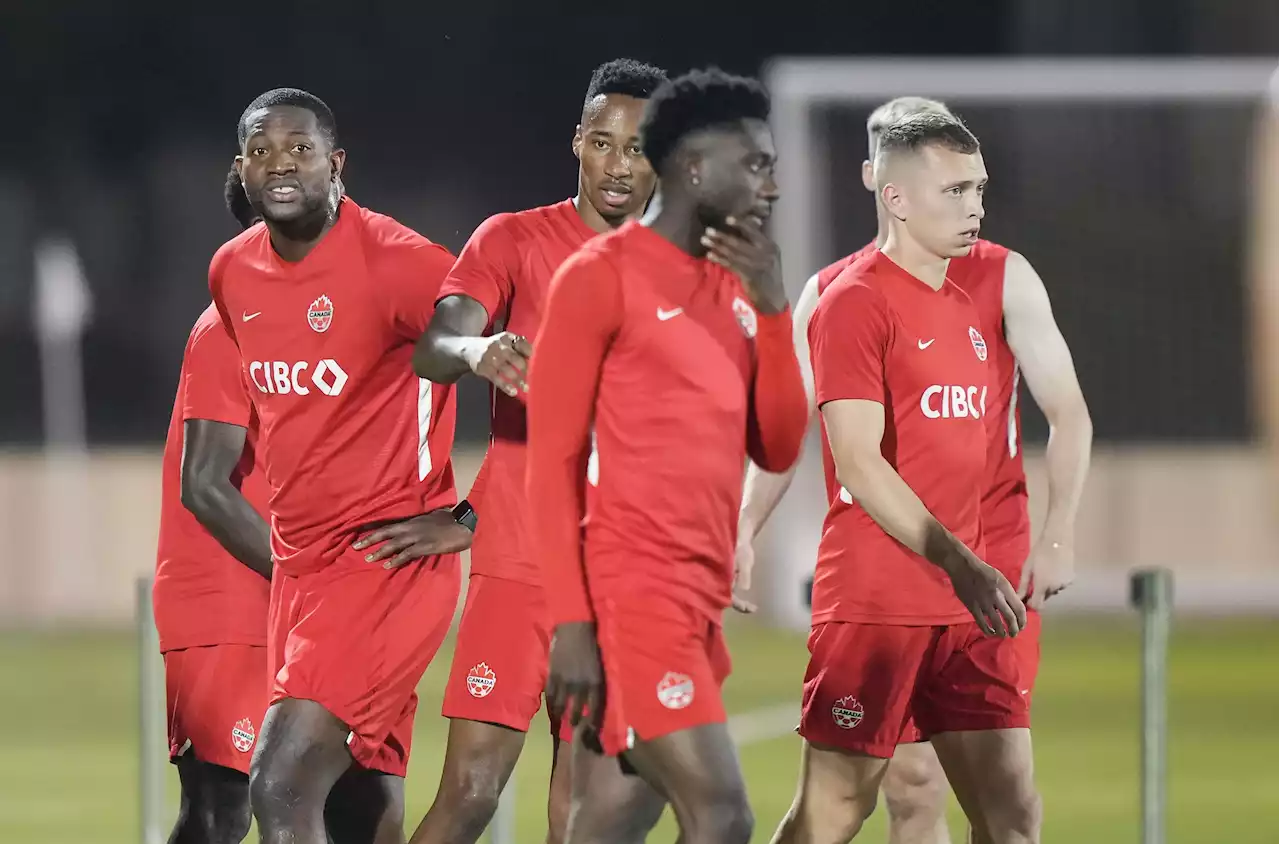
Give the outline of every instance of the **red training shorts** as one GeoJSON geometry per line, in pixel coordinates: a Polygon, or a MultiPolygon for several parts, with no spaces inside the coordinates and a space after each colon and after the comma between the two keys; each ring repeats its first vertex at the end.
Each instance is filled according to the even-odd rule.
{"type": "MultiPolygon", "coordinates": [[[[467,597],[457,637],[449,679],[445,691],[442,711],[443,717],[497,724],[526,733],[541,704],[546,680],[551,633],[547,606],[541,587],[473,572],[469,579],[467,597]]],[[[560,735],[558,724],[552,723],[552,735],[560,735]]]]}
{"type": "Polygon", "coordinates": [[[227,644],[167,651],[164,655],[169,745],[171,762],[191,751],[198,760],[248,774],[252,753],[268,702],[267,647],[227,644]]]}
{"type": "Polygon", "coordinates": [[[899,743],[946,732],[1022,728],[1030,726],[1029,703],[1024,687],[1017,646],[1018,639],[986,637],[973,621],[946,626],[920,627],[834,622],[816,625],[809,638],[810,659],[804,682],[800,734],[809,742],[888,759],[899,743]],[[913,736],[912,722],[920,733],[913,736]]]}
{"type": "Polygon", "coordinates": [[[622,753],[637,741],[652,740],[678,731],[727,720],[720,689],[731,672],[731,661],[720,624],[689,607],[661,596],[648,595],[608,601],[597,607],[597,631],[606,681],[604,718],[600,738],[603,751],[610,756],[622,753]]]}
{"type": "Polygon", "coordinates": [[[269,669],[274,680],[270,704],[289,698],[315,701],[349,727],[348,747],[355,761],[363,767],[403,777],[407,769],[417,697],[414,690],[443,641],[452,620],[460,588],[459,559],[456,554],[433,557],[388,571],[381,562],[365,562],[364,553],[349,549],[332,564],[316,572],[293,578],[278,571],[273,578],[268,633],[269,669]]]}

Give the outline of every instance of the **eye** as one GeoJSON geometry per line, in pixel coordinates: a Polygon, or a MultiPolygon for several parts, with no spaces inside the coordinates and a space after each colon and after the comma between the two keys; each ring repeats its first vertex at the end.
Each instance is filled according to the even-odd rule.
{"type": "Polygon", "coordinates": [[[268,149],[261,147],[256,147],[251,150],[250,154],[251,156],[260,157],[268,154],[268,149]]]}
{"type": "Polygon", "coordinates": [[[593,142],[593,146],[598,150],[602,151],[608,148],[609,144],[602,139],[597,138],[593,142]]]}
{"type": "Polygon", "coordinates": [[[301,154],[309,151],[313,148],[309,144],[303,143],[294,144],[293,151],[296,154],[301,154]]]}
{"type": "Polygon", "coordinates": [[[956,186],[948,189],[947,193],[953,196],[958,197],[962,196],[963,190],[960,186],[956,186]]]}
{"type": "Polygon", "coordinates": [[[640,157],[643,156],[643,150],[638,145],[634,145],[628,148],[629,154],[636,157],[640,157]]]}

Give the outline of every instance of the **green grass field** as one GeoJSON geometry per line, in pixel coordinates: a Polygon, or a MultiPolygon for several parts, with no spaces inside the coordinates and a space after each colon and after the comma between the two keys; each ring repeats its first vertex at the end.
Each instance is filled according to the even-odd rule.
{"type": "MultiPolygon", "coordinates": [[[[136,662],[129,632],[46,634],[0,633],[0,720],[7,734],[0,742],[0,841],[16,844],[138,844],[136,662]]],[[[1277,838],[1277,624],[1270,619],[1179,619],[1174,626],[1170,672],[1169,829],[1171,842],[1275,842],[1277,838]]],[[[1051,617],[1045,624],[1043,665],[1035,700],[1037,776],[1046,803],[1044,842],[1138,843],[1138,636],[1135,618],[1051,617]]],[[[802,637],[737,622],[729,631],[737,669],[726,690],[731,713],[796,701],[806,656],[802,637]]],[[[794,734],[743,746],[741,756],[758,821],[756,840],[767,842],[793,795],[799,741],[794,734]]],[[[414,759],[408,780],[410,824],[417,822],[435,791],[446,723],[436,715],[448,654],[425,677],[414,759]]],[[[539,721],[517,773],[519,842],[540,843],[545,830],[543,807],[550,744],[539,721]]],[[[859,840],[885,841],[883,812],[879,810],[859,840]]],[[[668,816],[650,840],[673,841],[675,832],[668,816]]],[[[176,800],[176,776],[170,774],[170,797],[176,800]]],[[[963,828],[957,813],[952,830],[963,828]]]]}

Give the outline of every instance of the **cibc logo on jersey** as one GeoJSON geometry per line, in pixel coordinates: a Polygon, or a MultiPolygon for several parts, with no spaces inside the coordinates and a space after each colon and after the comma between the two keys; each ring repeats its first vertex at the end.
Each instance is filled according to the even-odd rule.
{"type": "Polygon", "coordinates": [[[255,386],[263,393],[281,395],[308,395],[313,388],[325,396],[338,396],[348,381],[348,375],[334,359],[322,359],[313,365],[305,361],[296,362],[274,361],[252,361],[248,367],[249,375],[255,386]]]}
{"type": "Polygon", "coordinates": [[[950,419],[967,418],[980,419],[984,416],[987,387],[952,385],[931,385],[923,391],[920,401],[920,408],[925,417],[932,419],[950,419]]]}

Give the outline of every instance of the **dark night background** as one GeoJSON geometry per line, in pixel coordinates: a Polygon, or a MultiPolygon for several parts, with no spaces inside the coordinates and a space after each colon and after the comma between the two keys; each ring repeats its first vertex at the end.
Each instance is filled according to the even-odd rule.
{"type": "MultiPolygon", "coordinates": [[[[42,439],[39,371],[31,322],[32,248],[39,235],[60,231],[74,238],[94,293],[94,318],[84,348],[91,443],[154,443],[164,437],[184,339],[207,299],[205,273],[211,252],[236,229],[221,206],[222,179],[235,151],[234,125],[244,106],[261,91],[284,84],[307,88],[334,107],[348,155],[347,188],[356,200],[402,220],[455,250],[487,215],[556,201],[574,192],[576,167],[569,143],[590,71],[603,60],[627,55],[679,70],[708,63],[753,74],[773,55],[1007,55],[1120,54],[1276,56],[1277,4],[1242,0],[992,0],[975,3],[642,4],[626,8],[612,4],[278,3],[230,6],[215,15],[168,3],[5,3],[0,11],[0,69],[6,128],[0,140],[0,394],[10,397],[0,418],[0,444],[34,445],[42,439]]],[[[1127,153],[1157,159],[1160,177],[1133,185],[1152,192],[1131,206],[1115,187],[1134,162],[1071,141],[1085,116],[1041,110],[1016,119],[992,109],[963,110],[981,138],[1022,139],[993,171],[990,236],[1016,244],[1044,273],[1078,360],[1100,439],[1241,439],[1248,433],[1239,287],[1244,186],[1213,168],[1218,141],[1248,133],[1246,110],[1125,112],[1092,129],[1136,136],[1127,153]],[[1108,220],[1134,226],[1135,238],[1097,254],[1123,270],[1120,284],[1081,272],[1076,290],[1053,284],[1078,240],[1093,238],[1108,220]],[[1061,220],[1019,223],[1048,191],[1073,213],[1061,220]],[[1150,351],[1150,361],[1121,355],[1118,337],[1150,351]]],[[[832,209],[851,223],[834,241],[847,252],[869,237],[870,206],[858,187],[832,209]]],[[[486,429],[483,392],[472,384],[464,394],[460,436],[482,438],[486,429]]],[[[866,111],[853,109],[825,118],[855,140],[866,111]]],[[[860,147],[832,163],[832,178],[855,179],[860,147]]]]}

